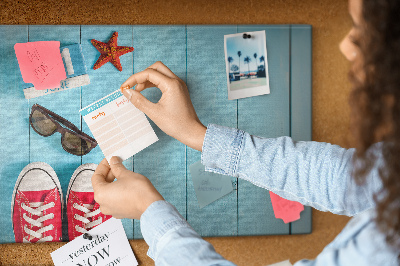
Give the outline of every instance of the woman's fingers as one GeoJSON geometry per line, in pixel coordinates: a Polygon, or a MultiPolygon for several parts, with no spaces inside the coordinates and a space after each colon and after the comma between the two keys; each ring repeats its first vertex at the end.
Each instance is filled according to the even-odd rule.
{"type": "Polygon", "coordinates": [[[147,68],[150,68],[156,70],[164,75],[174,79],[178,79],[178,76],[177,76],[165,65],[160,61],[158,61],[152,65],[147,68]]]}
{"type": "Polygon", "coordinates": [[[138,84],[143,83],[149,82],[153,84],[154,84],[154,86],[158,88],[164,93],[164,91],[175,81],[169,77],[152,68],[149,68],[145,70],[137,73],[128,78],[121,86],[122,89],[126,88],[128,85],[130,89],[131,88],[138,84]]]}
{"type": "Polygon", "coordinates": [[[109,183],[106,179],[107,179],[107,176],[110,171],[110,167],[106,159],[103,159],[98,166],[95,171],[91,179],[93,188],[95,190],[100,187],[105,185],[109,183]]]}
{"type": "Polygon", "coordinates": [[[135,90],[139,92],[140,92],[148,88],[154,87],[156,86],[152,83],[148,81],[144,83],[140,83],[136,85],[135,90]]]}
{"type": "Polygon", "coordinates": [[[110,166],[111,170],[116,178],[118,179],[124,176],[124,175],[128,175],[129,170],[127,170],[125,166],[122,164],[122,160],[118,157],[117,156],[113,156],[110,160],[110,166]]]}
{"type": "Polygon", "coordinates": [[[145,70],[131,76],[127,81],[122,84],[122,92],[131,102],[134,106],[143,112],[162,130],[167,134],[177,139],[187,145],[198,150],[201,150],[206,129],[199,120],[190,99],[189,93],[185,83],[180,79],[168,68],[159,61],[145,70]],[[161,99],[155,104],[139,93],[149,87],[158,87],[162,93],[161,99]],[[130,89],[136,85],[136,90],[130,89]]]}
{"type": "Polygon", "coordinates": [[[144,113],[151,119],[153,120],[156,115],[158,108],[157,104],[154,103],[150,101],[138,91],[131,89],[126,89],[122,90],[123,95],[137,108],[144,113]]]}
{"type": "Polygon", "coordinates": [[[107,182],[111,182],[110,183],[114,181],[115,177],[112,171],[109,171],[105,179],[107,182]]]}

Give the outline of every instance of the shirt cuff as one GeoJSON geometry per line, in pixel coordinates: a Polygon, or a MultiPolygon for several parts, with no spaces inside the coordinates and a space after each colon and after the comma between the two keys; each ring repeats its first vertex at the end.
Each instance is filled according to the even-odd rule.
{"type": "Polygon", "coordinates": [[[168,232],[172,230],[176,230],[182,227],[190,227],[186,220],[181,216],[175,207],[171,204],[164,200],[160,200],[152,203],[145,211],[141,216],[140,223],[141,231],[145,241],[149,245],[149,249],[147,255],[154,260],[157,255],[157,246],[161,238],[168,232]]]}
{"type": "Polygon", "coordinates": [[[206,133],[203,144],[202,150],[201,161],[204,166],[206,171],[237,177],[237,170],[241,151],[242,151],[244,135],[245,132],[241,130],[225,127],[212,124],[208,124],[206,133]]]}

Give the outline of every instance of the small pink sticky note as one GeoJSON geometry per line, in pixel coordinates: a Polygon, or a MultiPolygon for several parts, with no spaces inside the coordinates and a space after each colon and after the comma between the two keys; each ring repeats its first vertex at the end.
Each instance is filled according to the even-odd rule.
{"type": "Polygon", "coordinates": [[[287,200],[281,197],[270,191],[269,190],[272,205],[274,212],[275,216],[277,219],[281,219],[286,223],[292,222],[297,220],[300,219],[300,213],[304,210],[304,206],[301,203],[293,201],[287,200]]]}
{"type": "Polygon", "coordinates": [[[60,81],[66,79],[66,74],[60,51],[60,41],[38,41],[40,42],[16,43],[14,46],[15,53],[18,61],[23,79],[24,83],[33,83],[35,89],[40,90],[58,88],[60,87],[60,81]]]}

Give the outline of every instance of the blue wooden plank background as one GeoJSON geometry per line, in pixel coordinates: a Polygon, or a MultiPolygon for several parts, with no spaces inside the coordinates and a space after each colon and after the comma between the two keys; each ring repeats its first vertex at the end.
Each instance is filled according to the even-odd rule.
{"type": "MultiPolygon", "coordinates": [[[[81,41],[82,49],[91,83],[87,86],[81,87],[81,108],[85,107],[120,88],[120,86],[133,72],[133,54],[129,53],[119,58],[122,66],[122,71],[120,72],[109,62],[97,70],[93,70],[93,67],[100,55],[96,48],[91,44],[91,40],[95,39],[102,42],[107,42],[114,32],[118,31],[118,46],[132,46],[132,26],[113,26],[81,26],[81,41]]],[[[104,157],[98,145],[97,147],[88,154],[82,157],[82,163],[99,163],[104,157]]],[[[133,221],[124,218],[122,222],[128,238],[133,238],[133,221]]],[[[133,158],[129,158],[123,163],[128,169],[133,170],[133,158]]],[[[81,118],[82,131],[92,135],[87,125],[81,118]]]]}
{"type": "MultiPolygon", "coordinates": [[[[0,94],[0,149],[2,156],[0,164],[0,192],[3,196],[0,200],[0,224],[1,228],[0,243],[14,243],[11,215],[11,199],[15,182],[20,172],[29,162],[44,161],[52,166],[60,179],[64,200],[71,175],[81,163],[98,163],[104,158],[98,146],[88,154],[81,157],[71,155],[62,150],[60,133],[44,139],[29,128],[30,108],[34,103],[38,103],[68,119],[90,135],[90,131],[78,113],[80,109],[116,90],[132,74],[141,71],[157,61],[162,61],[176,74],[187,83],[193,104],[200,119],[204,124],[213,123],[231,127],[237,127],[252,134],[265,137],[291,136],[296,140],[311,140],[311,25],[270,25],[178,26],[0,26],[0,94]],[[62,46],[74,43],[81,43],[91,84],[25,101],[22,90],[22,80],[13,47],[16,42],[40,41],[59,40],[62,46]],[[223,35],[258,30],[266,30],[266,36],[271,94],[229,101],[227,94],[223,35]],[[119,32],[118,45],[135,47],[134,52],[121,56],[122,73],[109,63],[94,71],[93,66],[100,54],[90,42],[92,38],[106,43],[114,31],[119,32]]],[[[147,176],[164,197],[175,206],[201,236],[225,236],[311,233],[311,208],[306,207],[299,221],[288,224],[274,217],[268,191],[259,188],[245,181],[232,179],[235,188],[233,192],[201,209],[198,204],[189,170],[190,165],[200,160],[200,152],[187,147],[163,133],[155,124],[150,122],[160,140],[123,163],[127,168],[147,176]]],[[[128,238],[142,238],[139,221],[124,219],[123,224],[128,238]]],[[[158,89],[150,88],[143,93],[155,103],[162,95],[158,89]]]]}
{"type": "Polygon", "coordinates": [[[15,183],[21,170],[29,163],[29,102],[25,99],[21,88],[23,83],[14,51],[14,47],[15,43],[28,41],[28,26],[0,26],[0,37],[1,41],[0,50],[0,91],[1,95],[0,100],[0,125],[1,129],[0,142],[0,207],[0,224],[1,228],[0,235],[0,243],[10,243],[15,242],[13,231],[11,213],[11,201],[15,183]]]}
{"type": "MultiPolygon", "coordinates": [[[[193,104],[199,118],[205,125],[212,123],[230,127],[236,127],[237,121],[237,106],[236,101],[228,101],[226,79],[223,35],[236,33],[236,26],[187,26],[187,83],[193,104]]],[[[187,220],[196,231],[202,236],[225,235],[229,236],[233,235],[237,235],[237,193],[235,191],[201,209],[199,207],[190,174],[188,172],[187,187],[187,201],[188,207],[187,220]]],[[[201,152],[187,148],[187,169],[192,164],[200,160],[201,152]]]]}
{"type": "MultiPolygon", "coordinates": [[[[180,213],[185,217],[186,215],[186,171],[185,158],[186,146],[165,134],[151,121],[152,126],[159,139],[159,141],[134,156],[134,170],[148,177],[152,183],[165,199],[175,206],[180,213]]],[[[177,75],[184,80],[186,79],[186,35],[185,26],[172,26],[168,27],[156,26],[135,26],[133,33],[134,61],[134,72],[136,73],[144,70],[151,65],[158,61],[162,61],[165,64],[177,75]]],[[[150,101],[157,102],[161,96],[160,90],[156,88],[148,88],[143,93],[150,101]]],[[[134,238],[142,238],[139,220],[134,220],[134,238]]]]}
{"type": "MultiPolygon", "coordinates": [[[[63,194],[62,198],[65,202],[68,185],[71,177],[76,168],[81,164],[81,157],[70,154],[65,152],[61,145],[61,134],[57,133],[45,138],[41,136],[31,129],[29,138],[30,142],[29,151],[30,149],[30,162],[36,162],[40,161],[49,164],[55,171],[60,182],[63,194]]],[[[71,89],[61,93],[57,93],[36,98],[29,100],[29,107],[37,103],[67,119],[76,125],[80,125],[80,115],[76,113],[77,108],[80,108],[80,101],[76,101],[80,98],[80,91],[71,89]]],[[[63,46],[75,43],[80,43],[80,26],[29,26],[29,42],[57,40],[60,41],[60,45],[63,46]],[[60,32],[64,33],[60,35],[60,32]]],[[[67,236],[66,232],[68,230],[65,213],[64,212],[63,231],[63,240],[67,236]]]]}
{"type": "MultiPolygon", "coordinates": [[[[312,121],[311,123],[312,110],[312,47],[311,43],[312,39],[312,34],[310,26],[306,25],[292,25],[291,28],[290,54],[291,62],[290,78],[291,82],[290,90],[291,112],[291,129],[290,136],[297,141],[303,141],[312,140],[312,121]]],[[[291,223],[291,234],[311,233],[312,227],[312,220],[307,218],[303,220],[303,217],[311,217],[311,207],[305,205],[305,209],[301,214],[301,219],[291,223]]]]}
{"type": "MultiPolygon", "coordinates": [[[[270,79],[270,94],[238,100],[238,128],[239,128],[253,135],[264,137],[271,137],[288,136],[290,119],[289,110],[289,64],[290,60],[289,53],[289,26],[263,26],[238,26],[238,32],[244,32],[265,30],[266,34],[267,54],[268,67],[270,79]]],[[[238,185],[238,194],[239,226],[238,235],[289,234],[289,225],[284,223],[281,219],[275,219],[271,203],[268,192],[261,188],[255,186],[248,182],[243,180],[239,180],[238,185]]]]}

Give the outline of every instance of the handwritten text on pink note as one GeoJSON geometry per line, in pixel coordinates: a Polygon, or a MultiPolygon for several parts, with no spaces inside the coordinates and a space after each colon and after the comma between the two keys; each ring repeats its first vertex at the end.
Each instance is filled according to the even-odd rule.
{"type": "Polygon", "coordinates": [[[60,87],[60,81],[66,79],[66,74],[60,51],[60,42],[56,41],[38,41],[40,42],[17,43],[13,46],[15,51],[20,68],[24,83],[33,83],[34,87],[38,90],[51,89],[60,87]]]}
{"type": "Polygon", "coordinates": [[[287,200],[277,195],[270,191],[270,196],[275,216],[277,219],[281,219],[286,223],[292,222],[297,220],[300,219],[300,213],[304,210],[304,206],[301,203],[287,200]]]}

